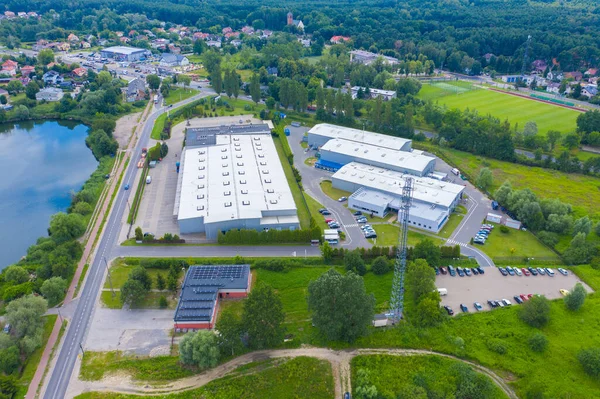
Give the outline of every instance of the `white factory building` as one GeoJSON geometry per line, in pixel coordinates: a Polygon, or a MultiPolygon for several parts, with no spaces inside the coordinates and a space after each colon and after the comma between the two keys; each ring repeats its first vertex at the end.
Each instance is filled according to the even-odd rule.
{"type": "Polygon", "coordinates": [[[112,46],[114,47],[109,47],[102,50],[100,52],[102,58],[107,58],[114,59],[120,61],[125,61],[134,62],[151,55],[150,51],[146,49],[124,46],[112,46]]]}
{"type": "Polygon", "coordinates": [[[319,158],[314,167],[337,172],[342,166],[352,162],[358,162],[418,176],[426,176],[433,172],[435,167],[435,158],[425,155],[420,151],[411,149],[412,141],[408,139],[355,129],[327,124],[319,124],[309,130],[307,140],[309,145],[319,149],[319,158]]]}
{"type": "Polygon", "coordinates": [[[296,207],[274,144],[270,134],[270,128],[265,124],[255,125],[227,126],[188,129],[186,133],[186,146],[182,154],[174,214],[178,221],[181,234],[204,233],[208,239],[216,239],[219,231],[223,232],[233,229],[254,229],[260,231],[270,229],[300,229],[296,207]]]}
{"type": "MultiPolygon", "coordinates": [[[[400,172],[356,162],[350,162],[337,171],[332,177],[332,185],[336,188],[354,193],[348,199],[349,208],[383,217],[391,210],[397,211],[401,204],[401,197],[406,175],[400,172]]],[[[454,208],[459,204],[464,188],[463,186],[426,177],[411,176],[413,180],[412,204],[409,214],[409,222],[412,227],[429,231],[435,233],[439,232],[448,219],[454,208]]]]}

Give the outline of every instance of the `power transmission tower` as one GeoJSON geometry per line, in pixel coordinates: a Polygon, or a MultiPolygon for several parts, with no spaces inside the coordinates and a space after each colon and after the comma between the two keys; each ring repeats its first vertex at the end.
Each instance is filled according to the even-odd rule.
{"type": "Polygon", "coordinates": [[[532,36],[528,34],[528,38],[526,44],[525,52],[524,52],[522,68],[521,73],[521,77],[524,77],[528,60],[530,47],[532,36]]]}
{"type": "Polygon", "coordinates": [[[413,179],[406,176],[402,193],[402,202],[399,211],[399,220],[401,224],[401,231],[400,231],[395,263],[392,289],[390,303],[390,313],[392,321],[395,325],[403,316],[404,286],[404,275],[406,270],[407,256],[407,241],[409,218],[410,208],[412,200],[413,179]]]}

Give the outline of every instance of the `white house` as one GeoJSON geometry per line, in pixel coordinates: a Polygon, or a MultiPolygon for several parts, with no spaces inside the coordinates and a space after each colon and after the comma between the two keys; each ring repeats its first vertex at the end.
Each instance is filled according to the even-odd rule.
{"type": "Polygon", "coordinates": [[[186,66],[190,63],[188,58],[182,55],[178,54],[167,53],[163,53],[160,61],[158,65],[165,67],[186,66]]]}

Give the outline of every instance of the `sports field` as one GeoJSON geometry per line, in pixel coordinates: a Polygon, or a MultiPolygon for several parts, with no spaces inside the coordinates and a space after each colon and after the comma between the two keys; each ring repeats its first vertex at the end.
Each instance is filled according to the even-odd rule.
{"type": "Polygon", "coordinates": [[[468,109],[474,109],[483,114],[489,114],[501,120],[508,119],[513,127],[517,122],[520,130],[529,120],[537,123],[539,133],[544,134],[549,130],[557,130],[564,134],[576,130],[576,118],[581,113],[569,109],[494,91],[478,87],[462,81],[449,81],[430,84],[424,84],[418,95],[421,99],[433,101],[451,108],[468,109]]]}

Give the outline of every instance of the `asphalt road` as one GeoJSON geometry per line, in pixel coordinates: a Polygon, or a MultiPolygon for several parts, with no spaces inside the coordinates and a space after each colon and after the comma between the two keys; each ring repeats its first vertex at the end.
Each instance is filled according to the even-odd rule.
{"type": "MultiPolygon", "coordinates": [[[[118,187],[118,192],[114,203],[114,207],[108,218],[108,222],[105,226],[103,235],[98,245],[93,262],[90,266],[86,282],[78,298],[77,307],[68,329],[54,368],[47,386],[44,398],[53,399],[64,398],[71,375],[85,335],[91,321],[91,315],[102,284],[106,262],[114,257],[119,244],[117,239],[121,221],[124,213],[127,209],[127,202],[134,190],[124,190],[118,187]]],[[[141,155],[141,150],[148,142],[154,122],[159,115],[165,112],[167,108],[159,108],[150,115],[144,126],[138,143],[134,150],[132,159],[138,159],[141,155]]],[[[125,174],[122,185],[129,184],[133,187],[136,170],[136,162],[130,162],[125,174]]],[[[182,105],[214,93],[206,91],[177,104],[182,105]]],[[[157,248],[162,254],[164,250],[157,248]]]]}

